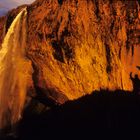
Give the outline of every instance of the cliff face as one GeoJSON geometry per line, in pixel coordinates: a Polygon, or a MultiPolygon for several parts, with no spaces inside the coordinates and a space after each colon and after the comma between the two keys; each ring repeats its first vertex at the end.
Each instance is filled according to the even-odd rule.
{"type": "Polygon", "coordinates": [[[5,33],[4,29],[5,31],[5,26],[4,26],[6,22],[6,17],[1,17],[0,20],[0,44],[2,44],[3,39],[5,35],[4,33],[5,33]]]}
{"type": "Polygon", "coordinates": [[[113,90],[117,89],[132,90],[132,83],[129,77],[130,72],[138,73],[136,66],[140,65],[139,56],[140,58],[140,49],[139,45],[140,41],[139,37],[140,35],[140,17],[139,4],[137,0],[130,2],[131,1],[101,0],[65,0],[61,1],[57,0],[38,0],[28,7],[27,44],[26,49],[27,57],[32,61],[33,71],[31,82],[29,90],[29,95],[32,92],[44,97],[48,97],[61,103],[68,99],[72,100],[78,98],[95,90],[106,89],[113,90]]]}

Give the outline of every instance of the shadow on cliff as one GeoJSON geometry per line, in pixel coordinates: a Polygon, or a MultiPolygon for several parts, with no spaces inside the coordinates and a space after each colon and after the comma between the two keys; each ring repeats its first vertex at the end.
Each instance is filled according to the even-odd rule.
{"type": "Polygon", "coordinates": [[[95,92],[91,95],[86,95],[86,96],[74,101],[69,101],[65,103],[65,104],[61,106],[57,106],[51,109],[49,109],[38,114],[37,112],[31,113],[29,109],[25,110],[23,119],[20,123],[18,128],[19,138],[24,140],[31,139],[42,139],[53,138],[57,137],[59,139],[64,137],[66,133],[68,137],[74,136],[75,134],[81,136],[86,134],[94,136],[96,131],[100,132],[104,132],[107,130],[134,130],[135,128],[140,129],[140,96],[136,94],[132,94],[131,92],[118,91],[113,92],[109,91],[105,91],[95,92]]]}

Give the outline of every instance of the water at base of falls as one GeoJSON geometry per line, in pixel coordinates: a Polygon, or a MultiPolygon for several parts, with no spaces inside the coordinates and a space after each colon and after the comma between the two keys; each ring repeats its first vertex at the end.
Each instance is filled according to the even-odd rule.
{"type": "Polygon", "coordinates": [[[0,129],[2,129],[8,126],[11,126],[16,123],[20,120],[22,111],[23,109],[26,95],[27,83],[28,76],[30,69],[31,64],[29,60],[25,57],[26,35],[26,20],[27,12],[25,7],[17,16],[14,20],[9,29],[5,37],[2,45],[2,49],[0,51],[0,129]]]}

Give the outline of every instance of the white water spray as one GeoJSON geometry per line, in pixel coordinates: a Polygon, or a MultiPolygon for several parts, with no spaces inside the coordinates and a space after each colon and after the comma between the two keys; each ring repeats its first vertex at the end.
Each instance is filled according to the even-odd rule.
{"type": "Polygon", "coordinates": [[[25,7],[17,16],[14,20],[9,29],[5,37],[2,45],[2,49],[0,51],[0,129],[7,127],[7,126],[15,124],[21,118],[21,114],[24,106],[26,94],[28,77],[31,66],[30,62],[25,56],[26,36],[26,22],[27,12],[25,7]]]}

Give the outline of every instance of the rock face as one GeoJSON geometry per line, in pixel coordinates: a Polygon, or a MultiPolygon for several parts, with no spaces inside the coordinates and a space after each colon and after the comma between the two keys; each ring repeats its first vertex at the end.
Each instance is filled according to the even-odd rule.
{"type": "Polygon", "coordinates": [[[1,17],[0,20],[0,43],[1,45],[5,35],[5,33],[4,29],[5,31],[5,27],[6,17],[1,17]]]}
{"type": "MultiPolygon", "coordinates": [[[[27,44],[26,49],[27,57],[32,61],[33,71],[31,82],[28,94],[32,95],[32,93],[38,96],[50,98],[60,103],[70,100],[76,99],[95,90],[105,89],[114,90],[118,89],[127,90],[133,90],[132,83],[130,79],[130,72],[138,73],[136,66],[140,65],[139,59],[140,55],[140,15],[139,4],[137,0],[130,2],[131,1],[101,0],[38,0],[27,7],[28,11],[27,36],[27,44]]],[[[7,22],[11,24],[11,21],[7,22]]]]}

